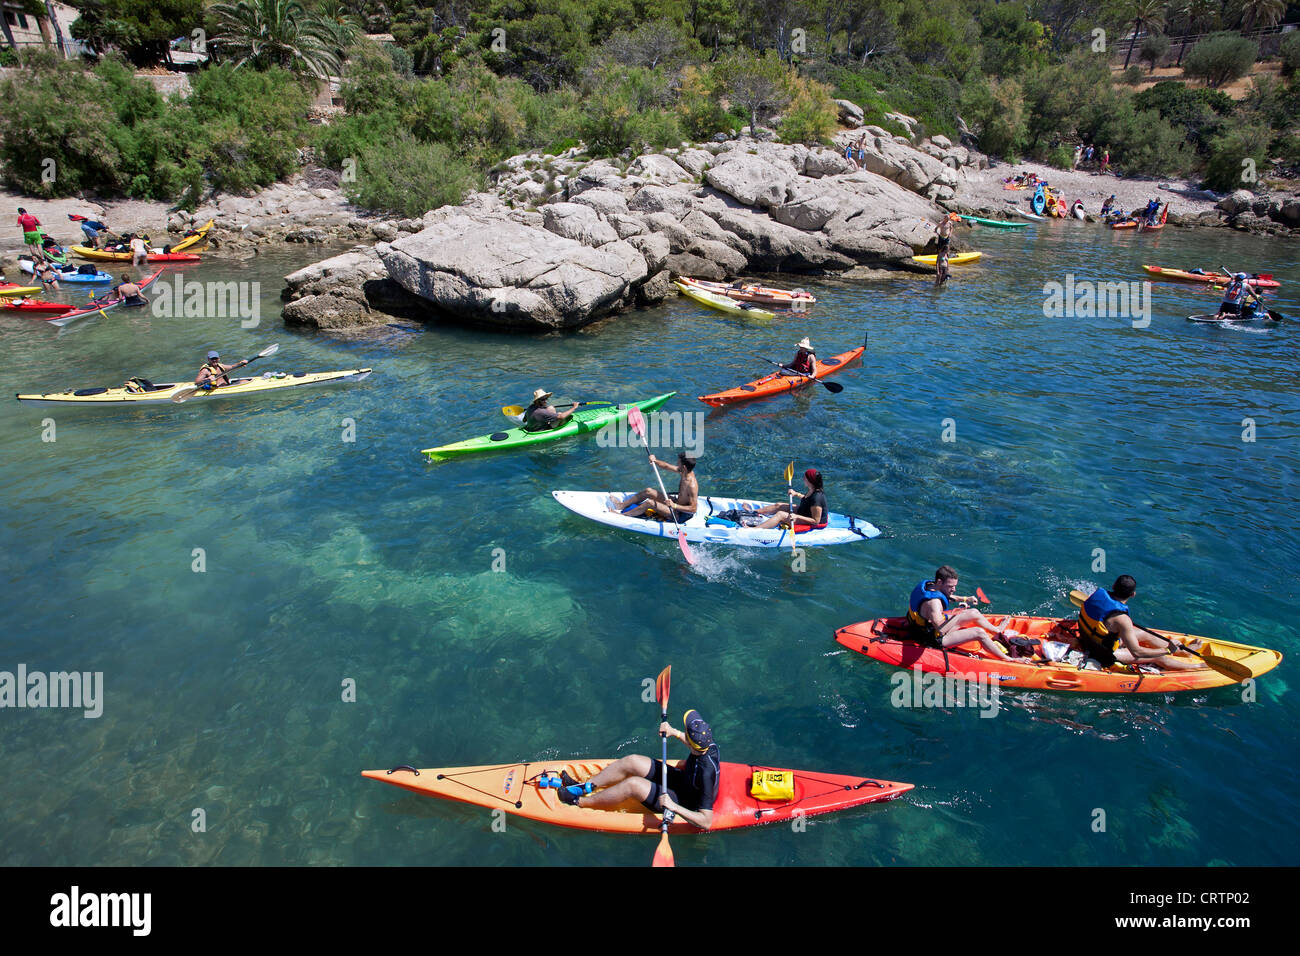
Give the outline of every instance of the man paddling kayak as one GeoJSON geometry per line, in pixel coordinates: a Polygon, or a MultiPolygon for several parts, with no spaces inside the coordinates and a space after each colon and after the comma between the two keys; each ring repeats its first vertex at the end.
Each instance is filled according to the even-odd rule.
{"type": "Polygon", "coordinates": [[[1003,661],[1014,662],[991,638],[997,636],[1010,644],[1013,639],[1020,640],[1019,635],[1011,631],[1000,631],[989,622],[981,612],[973,608],[963,609],[948,616],[949,601],[976,602],[976,597],[963,598],[955,595],[958,579],[957,571],[945,564],[937,569],[933,580],[919,582],[911,593],[907,616],[908,638],[920,644],[944,649],[977,639],[984,648],[1003,661]]]}
{"type": "Polygon", "coordinates": [[[684,730],[676,730],[666,721],[661,723],[660,732],[685,742],[690,751],[683,767],[667,767],[667,791],[661,785],[663,768],[659,759],[640,755],[631,755],[618,759],[586,781],[576,781],[565,771],[561,772],[559,794],[562,802],[592,809],[612,809],[629,800],[638,800],[653,813],[670,811],[701,830],[711,829],[721,770],[720,756],[709,725],[696,710],[688,710],[683,717],[684,730]]]}
{"type": "Polygon", "coordinates": [[[801,493],[791,490],[790,494],[801,499],[799,505],[792,509],[791,504],[770,504],[758,510],[758,514],[771,515],[769,519],[757,527],[770,530],[784,524],[790,524],[796,533],[825,527],[830,513],[824,491],[824,478],[815,468],[808,468],[804,474],[807,492],[801,493]]]}
{"type": "Polygon", "coordinates": [[[560,412],[549,403],[553,393],[538,388],[534,393],[532,401],[522,414],[522,426],[524,430],[530,432],[547,431],[561,426],[571,418],[579,408],[576,404],[566,412],[560,412]]]}
{"type": "Polygon", "coordinates": [[[608,498],[609,509],[635,517],[642,517],[662,521],[671,521],[675,515],[677,523],[685,522],[695,515],[698,504],[699,488],[695,473],[696,459],[679,452],[677,466],[664,462],[651,454],[650,461],[655,467],[680,474],[678,491],[665,499],[663,493],[657,489],[647,487],[640,492],[620,501],[612,495],[608,498]]]}
{"type": "MultiPolygon", "coordinates": [[[[1171,639],[1166,645],[1158,647],[1140,640],[1141,631],[1131,619],[1127,602],[1137,594],[1136,580],[1127,574],[1118,576],[1110,590],[1099,588],[1088,597],[1079,613],[1079,648],[1103,667],[1110,667],[1116,663],[1133,664],[1140,662],[1152,663],[1167,670],[1190,670],[1204,668],[1204,664],[1194,659],[1174,656],[1185,648],[1171,639]]],[[[1187,645],[1187,649],[1198,650],[1202,643],[1198,640],[1187,645]]]]}
{"type": "Polygon", "coordinates": [[[200,370],[195,380],[195,384],[209,389],[227,386],[231,384],[228,373],[249,364],[249,359],[242,360],[232,365],[222,365],[219,354],[216,350],[209,350],[207,360],[200,370]]]}

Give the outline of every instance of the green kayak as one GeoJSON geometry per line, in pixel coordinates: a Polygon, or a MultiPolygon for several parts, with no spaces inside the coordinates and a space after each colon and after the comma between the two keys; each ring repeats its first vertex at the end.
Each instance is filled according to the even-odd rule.
{"type": "Polygon", "coordinates": [[[1025,222],[1014,222],[988,219],[967,215],[962,215],[961,218],[966,221],[978,224],[992,227],[1012,229],[1026,228],[1029,224],[1025,222]]]}
{"type": "Polygon", "coordinates": [[[639,402],[580,410],[561,427],[547,431],[530,432],[517,427],[435,448],[424,449],[420,452],[433,461],[440,461],[459,456],[497,450],[522,448],[580,434],[592,433],[607,425],[625,420],[633,404],[646,413],[663,406],[677,392],[670,392],[653,398],[639,402]]]}

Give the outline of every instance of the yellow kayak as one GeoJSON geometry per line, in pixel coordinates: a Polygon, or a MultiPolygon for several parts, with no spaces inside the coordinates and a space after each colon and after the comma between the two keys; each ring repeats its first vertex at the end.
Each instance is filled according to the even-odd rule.
{"type": "MultiPolygon", "coordinates": [[[[19,394],[15,397],[21,403],[42,406],[91,406],[95,407],[169,404],[177,393],[194,387],[193,381],[156,384],[146,382],[144,390],[133,392],[123,387],[98,387],[58,393],[32,394],[19,394]]],[[[310,386],[356,382],[362,381],[372,373],[370,368],[341,371],[297,374],[269,373],[256,377],[234,379],[229,386],[196,392],[190,400],[195,402],[310,386]]]]}
{"type": "MultiPolygon", "coordinates": [[[[978,252],[964,252],[955,254],[949,256],[948,261],[949,265],[959,265],[973,262],[981,258],[982,253],[978,252]]],[[[937,264],[937,255],[931,255],[913,256],[910,261],[918,264],[936,266],[937,264]]]]}
{"type": "Polygon", "coordinates": [[[748,317],[768,319],[775,318],[775,313],[707,290],[688,285],[680,280],[675,285],[681,294],[701,304],[726,313],[748,317]]]}
{"type": "Polygon", "coordinates": [[[43,286],[25,286],[9,285],[0,286],[0,297],[23,296],[41,292],[43,286]]]}
{"type": "MultiPolygon", "coordinates": [[[[209,220],[206,224],[176,243],[164,248],[150,248],[148,261],[170,261],[165,257],[176,256],[172,261],[197,261],[198,255],[178,255],[207,240],[208,233],[213,225],[213,220],[209,220]]],[[[119,252],[106,251],[78,245],[71,247],[71,252],[83,258],[98,261],[115,261],[130,262],[133,256],[129,251],[119,252]]]]}

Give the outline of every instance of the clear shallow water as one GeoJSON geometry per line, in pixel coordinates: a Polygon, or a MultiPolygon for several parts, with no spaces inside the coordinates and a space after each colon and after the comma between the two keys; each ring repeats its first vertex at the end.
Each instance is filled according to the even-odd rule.
{"type": "Polygon", "coordinates": [[[243,401],[101,412],[6,406],[0,420],[2,669],[103,671],[107,698],[101,719],[55,710],[0,710],[0,770],[7,784],[0,864],[646,864],[654,844],[515,821],[496,834],[487,811],[418,797],[359,778],[361,768],[492,763],[526,758],[658,752],[655,705],[641,702],[641,682],[673,664],[672,720],[696,706],[712,720],[724,758],[905,780],[918,788],[897,802],[809,820],[806,833],[771,827],[673,841],[678,864],[1295,864],[1297,702],[1288,685],[1297,641],[1289,609],[1299,601],[1296,488],[1300,393],[1294,328],[1226,330],[1185,321],[1218,301],[1193,287],[1154,283],[1151,327],[1135,330],[1126,318],[1044,318],[1044,280],[1141,280],[1140,264],[1266,269],[1286,282],[1273,307],[1300,316],[1295,246],[1224,232],[1123,236],[1085,225],[1046,222],[1016,234],[972,232],[985,257],[936,294],[925,279],[807,282],[822,300],[812,315],[758,326],[674,302],[568,335],[520,337],[444,328],[353,344],[286,331],[278,323],[280,278],[308,258],[288,253],[186,270],[187,279],[262,281],[264,328],[247,331],[231,320],[109,315],[56,332],[29,320],[0,319],[0,387],[9,393],[192,375],[210,345],[230,360],[280,341],[281,352],[252,371],[376,368],[365,384],[243,401]],[[1274,646],[1289,655],[1247,705],[1237,690],[1136,699],[1007,693],[1000,715],[891,708],[891,670],[834,644],[835,627],[899,610],[914,583],[945,561],[988,592],[997,611],[1068,614],[1065,590],[1132,572],[1140,582],[1139,621],[1274,646]],[[523,403],[539,385],[576,398],[630,400],[678,389],[667,410],[704,411],[693,396],[756,378],[806,333],[825,355],[852,349],[868,331],[868,351],[837,397],[820,388],[708,415],[700,471],[704,491],[780,498],[786,461],[824,470],[832,508],[864,515],[886,532],[873,542],[809,552],[803,574],[782,554],[703,548],[700,569],[687,570],[673,544],[607,530],[560,509],[550,489],[639,487],[651,480],[643,452],[574,440],[530,452],[428,465],[416,450],[501,428],[500,405],[523,403]],[[1091,573],[1094,547],[1107,550],[1107,573],[1091,573]],[[1093,808],[1107,810],[1107,833],[1092,832],[1093,808]],[[43,418],[56,419],[57,442],[41,442],[43,418]],[[206,549],[206,573],[191,570],[193,548],[206,549]],[[1257,441],[1242,443],[1243,418],[1256,420],[1257,441]],[[191,832],[193,809],[206,811],[207,832],[191,832]],[[339,700],[346,679],[356,681],[357,703],[339,700]],[[341,441],[345,418],[355,421],[356,442],[341,441]]]}

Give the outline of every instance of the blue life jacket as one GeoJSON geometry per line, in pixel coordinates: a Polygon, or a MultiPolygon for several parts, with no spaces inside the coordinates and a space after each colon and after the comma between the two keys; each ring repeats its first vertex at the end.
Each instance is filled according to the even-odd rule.
{"type": "Polygon", "coordinates": [[[931,622],[920,614],[921,605],[926,601],[937,599],[941,601],[945,612],[949,606],[948,598],[944,593],[933,588],[934,581],[922,581],[916,585],[910,596],[909,603],[908,620],[918,626],[927,628],[931,626],[931,622]]]}
{"type": "Polygon", "coordinates": [[[1129,609],[1127,605],[1117,600],[1104,588],[1099,588],[1086,600],[1079,616],[1080,633],[1106,649],[1112,650],[1118,646],[1118,636],[1110,633],[1105,626],[1106,620],[1118,614],[1129,614],[1129,609]]]}

